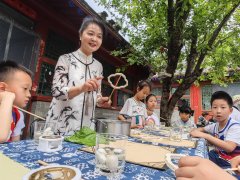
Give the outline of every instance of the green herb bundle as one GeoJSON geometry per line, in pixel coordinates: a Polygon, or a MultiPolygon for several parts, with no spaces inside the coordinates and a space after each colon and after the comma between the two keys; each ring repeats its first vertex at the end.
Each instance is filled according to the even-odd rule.
{"type": "Polygon", "coordinates": [[[95,146],[96,142],[96,132],[93,130],[87,127],[84,127],[79,130],[80,131],[75,132],[75,134],[69,137],[67,137],[66,136],[65,141],[68,141],[74,143],[82,144],[88,146],[95,146]]]}

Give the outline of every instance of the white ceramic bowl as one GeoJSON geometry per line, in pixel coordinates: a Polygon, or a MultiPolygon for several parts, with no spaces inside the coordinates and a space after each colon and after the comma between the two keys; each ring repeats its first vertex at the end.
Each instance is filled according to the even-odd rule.
{"type": "Polygon", "coordinates": [[[64,139],[64,138],[65,137],[56,135],[53,135],[49,136],[40,136],[39,139],[39,143],[37,149],[38,150],[44,152],[53,152],[60,151],[63,147],[62,148],[62,143],[64,139]]]}

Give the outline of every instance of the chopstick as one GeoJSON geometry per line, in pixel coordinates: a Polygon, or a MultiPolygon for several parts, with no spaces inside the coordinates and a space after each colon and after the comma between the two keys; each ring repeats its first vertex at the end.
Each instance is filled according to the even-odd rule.
{"type": "MultiPolygon", "coordinates": [[[[114,91],[115,91],[115,89],[114,87],[109,97],[110,100],[112,96],[114,91]]],[[[116,83],[115,86],[117,86],[117,85],[120,80],[121,76],[118,77],[120,78],[118,78],[116,83]]]]}
{"type": "Polygon", "coordinates": [[[158,164],[161,163],[161,164],[166,162],[165,161],[158,161],[154,162],[137,162],[140,163],[147,163],[148,164],[153,163],[157,164],[158,162],[158,164]]]}
{"type": "Polygon", "coordinates": [[[41,165],[46,166],[50,165],[49,164],[41,160],[36,161],[41,165]]]}
{"type": "Polygon", "coordinates": [[[240,165],[236,168],[229,168],[223,170],[225,171],[240,171],[240,165]]]}
{"type": "Polygon", "coordinates": [[[42,117],[32,113],[21,108],[14,105],[12,106],[16,108],[19,110],[31,115],[40,119],[45,120],[47,120],[42,117]]]}

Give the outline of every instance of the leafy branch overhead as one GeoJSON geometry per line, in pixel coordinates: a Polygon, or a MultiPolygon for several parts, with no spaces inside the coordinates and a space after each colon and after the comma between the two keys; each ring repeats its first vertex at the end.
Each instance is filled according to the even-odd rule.
{"type": "Polygon", "coordinates": [[[95,0],[109,9],[115,9],[111,12],[116,18],[118,22],[122,24],[123,32],[129,37],[129,41],[132,48],[119,51],[120,54],[124,54],[130,64],[139,63],[145,65],[150,65],[153,71],[158,72],[164,71],[171,74],[171,77],[164,77],[162,81],[163,87],[163,93],[161,101],[161,109],[164,111],[173,108],[177,102],[191,85],[199,80],[210,80],[214,83],[224,84],[232,81],[240,76],[238,69],[240,65],[239,51],[240,39],[240,0],[213,0],[209,1],[203,0],[154,0],[150,1],[144,0],[95,0]],[[176,76],[180,84],[174,94],[170,98],[170,91],[172,83],[176,82],[176,76]],[[229,72],[233,72],[229,76],[229,72]]]}
{"type": "MultiPolygon", "coordinates": [[[[160,72],[162,67],[166,68],[168,64],[172,64],[172,73],[184,73],[187,69],[187,74],[193,73],[193,70],[200,71],[208,67],[215,70],[208,73],[216,73],[218,69],[223,70],[224,63],[216,63],[219,58],[224,57],[225,62],[232,62],[227,66],[232,66],[231,68],[236,69],[240,62],[235,59],[238,58],[239,50],[235,48],[239,45],[240,17],[239,10],[239,1],[222,0],[218,1],[192,0],[157,0],[153,1],[139,0],[97,0],[95,1],[111,9],[115,9],[120,15],[113,14],[117,20],[122,24],[123,30],[130,40],[130,43],[133,48],[116,52],[115,55],[126,54],[127,51],[130,64],[136,63],[145,64],[150,64],[153,69],[160,72]],[[173,53],[176,58],[172,59],[168,56],[173,53]],[[170,50],[168,52],[162,49],[170,50]]],[[[208,76],[214,78],[214,75],[208,76]]]]}

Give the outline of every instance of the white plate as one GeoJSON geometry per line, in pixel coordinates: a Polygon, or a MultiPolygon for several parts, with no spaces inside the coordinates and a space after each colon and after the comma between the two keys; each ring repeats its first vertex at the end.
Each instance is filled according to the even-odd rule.
{"type": "Polygon", "coordinates": [[[22,180],[29,180],[30,176],[34,173],[41,170],[51,168],[63,167],[71,169],[75,171],[76,172],[76,176],[70,180],[77,180],[81,179],[81,171],[77,168],[71,166],[61,165],[50,165],[48,166],[43,167],[36,169],[35,169],[31,171],[27,174],[23,176],[22,180]]]}

